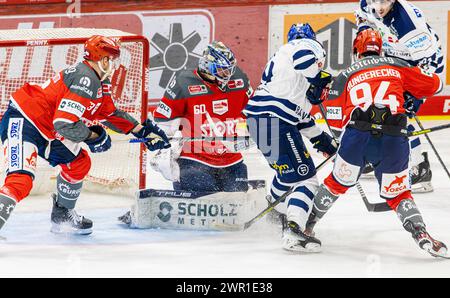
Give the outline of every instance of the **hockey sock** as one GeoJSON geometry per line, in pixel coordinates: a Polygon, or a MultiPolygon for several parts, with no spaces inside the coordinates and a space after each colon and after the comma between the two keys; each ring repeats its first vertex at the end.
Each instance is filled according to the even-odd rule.
{"type": "Polygon", "coordinates": [[[421,214],[415,202],[411,199],[403,199],[399,204],[396,210],[397,215],[401,222],[403,226],[407,231],[412,233],[414,229],[422,227],[426,227],[421,214]]]}
{"type": "Polygon", "coordinates": [[[12,198],[2,194],[0,194],[0,229],[1,229],[8,219],[10,215],[14,209],[16,204],[16,201],[12,198]]]}
{"type": "Polygon", "coordinates": [[[319,188],[317,193],[314,198],[314,201],[313,212],[316,218],[316,222],[322,218],[324,216],[334,203],[339,197],[338,195],[335,195],[329,191],[327,187],[323,184],[319,187],[319,188]]]}
{"type": "Polygon", "coordinates": [[[57,196],[56,201],[58,205],[64,207],[68,209],[73,209],[80,194],[82,187],[83,181],[77,182],[70,182],[65,179],[59,174],[57,177],[57,196]]]}

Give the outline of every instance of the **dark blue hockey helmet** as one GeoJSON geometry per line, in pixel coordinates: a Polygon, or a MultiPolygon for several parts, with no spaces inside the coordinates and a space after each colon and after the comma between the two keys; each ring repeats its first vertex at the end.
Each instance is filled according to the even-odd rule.
{"type": "Polygon", "coordinates": [[[314,31],[311,26],[307,23],[298,23],[292,25],[287,35],[287,39],[289,43],[292,40],[305,38],[312,39],[316,39],[316,35],[314,31]]]}

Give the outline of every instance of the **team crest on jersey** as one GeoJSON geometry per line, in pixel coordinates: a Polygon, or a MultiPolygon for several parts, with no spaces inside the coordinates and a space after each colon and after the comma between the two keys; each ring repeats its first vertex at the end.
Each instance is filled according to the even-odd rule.
{"type": "Polygon", "coordinates": [[[208,91],[206,85],[190,85],[189,87],[188,85],[188,90],[191,95],[206,94],[208,91]]]}
{"type": "Polygon", "coordinates": [[[232,80],[228,82],[228,85],[227,83],[229,89],[239,89],[244,87],[244,83],[243,79],[238,79],[236,80],[232,80]]]}
{"type": "Polygon", "coordinates": [[[212,102],[213,109],[213,113],[218,115],[222,115],[229,111],[228,104],[228,100],[226,99],[222,99],[224,100],[217,100],[212,102]]]}

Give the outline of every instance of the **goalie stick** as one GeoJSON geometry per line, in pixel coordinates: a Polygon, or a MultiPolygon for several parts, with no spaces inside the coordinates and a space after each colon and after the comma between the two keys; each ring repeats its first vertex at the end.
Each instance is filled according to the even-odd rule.
{"type": "MultiPolygon", "coordinates": [[[[295,188],[296,187],[291,187],[291,188],[271,204],[259,213],[254,217],[248,221],[241,225],[235,226],[237,225],[216,224],[215,227],[230,231],[246,230],[247,229],[251,226],[257,221],[262,218],[275,208],[278,204],[282,202],[292,193],[295,188]]],[[[328,162],[334,158],[334,154],[323,161],[320,165],[316,167],[316,171],[318,171],[324,167],[328,162]]]]}

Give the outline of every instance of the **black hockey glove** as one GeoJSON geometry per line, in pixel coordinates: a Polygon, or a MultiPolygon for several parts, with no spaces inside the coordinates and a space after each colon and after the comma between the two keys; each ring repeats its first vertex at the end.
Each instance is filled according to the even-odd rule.
{"type": "Polygon", "coordinates": [[[330,156],[336,153],[337,149],[337,145],[330,135],[325,132],[322,132],[321,134],[317,136],[310,139],[310,141],[313,145],[313,148],[318,150],[318,152],[321,152],[329,156],[330,156]]]}
{"type": "Polygon", "coordinates": [[[89,127],[90,130],[98,135],[98,137],[94,139],[88,139],[84,141],[89,147],[90,151],[93,153],[105,152],[111,148],[111,139],[104,128],[102,126],[98,125],[94,125],[94,126],[89,127]]]}
{"type": "Polygon", "coordinates": [[[171,147],[169,140],[164,131],[159,128],[156,123],[148,119],[142,124],[143,128],[136,133],[131,133],[137,138],[148,138],[151,139],[145,142],[146,147],[151,151],[162,149],[166,149],[171,147]]]}
{"type": "Polygon", "coordinates": [[[322,103],[323,101],[322,97],[322,93],[325,87],[332,81],[332,77],[330,73],[324,71],[320,71],[320,72],[316,77],[312,79],[308,79],[309,83],[311,84],[309,88],[306,93],[306,97],[309,101],[310,103],[314,105],[318,105],[322,103]]]}
{"type": "Polygon", "coordinates": [[[410,118],[413,118],[420,108],[420,106],[425,102],[421,99],[418,99],[408,92],[404,92],[404,101],[405,99],[404,106],[406,115],[410,118]]]}

